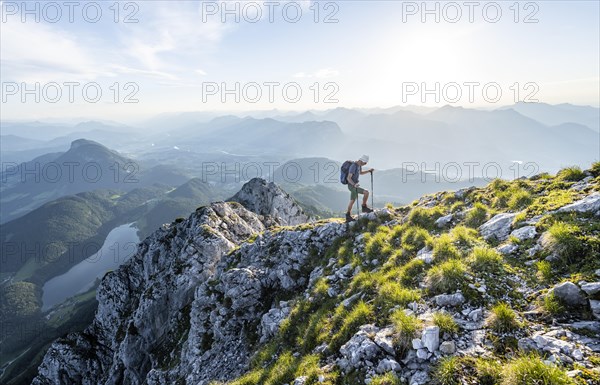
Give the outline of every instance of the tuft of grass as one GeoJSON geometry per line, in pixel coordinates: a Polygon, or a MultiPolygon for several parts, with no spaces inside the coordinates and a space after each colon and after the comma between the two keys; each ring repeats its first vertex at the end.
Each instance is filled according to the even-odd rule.
{"type": "Polygon", "coordinates": [[[493,330],[498,333],[506,333],[514,331],[520,328],[520,324],[518,320],[515,312],[507,303],[501,302],[494,306],[491,310],[491,314],[487,321],[487,326],[493,330]]]}
{"type": "Polygon", "coordinates": [[[478,272],[482,272],[495,273],[503,270],[503,259],[501,255],[495,250],[489,247],[485,246],[483,247],[475,247],[472,251],[469,256],[469,262],[473,270],[478,272]]]}
{"type": "Polygon", "coordinates": [[[448,292],[452,292],[464,286],[466,282],[466,277],[467,269],[464,263],[460,260],[452,259],[431,268],[428,272],[426,278],[426,284],[428,289],[431,294],[438,294],[448,292]]]}
{"type": "Polygon", "coordinates": [[[415,252],[419,250],[424,247],[427,243],[431,241],[431,237],[427,230],[423,228],[415,226],[409,226],[403,233],[401,239],[402,244],[406,250],[415,252]]]}
{"type": "Polygon", "coordinates": [[[552,268],[550,262],[543,260],[545,261],[540,261],[536,263],[537,271],[536,275],[539,280],[545,283],[551,282],[553,278],[552,268]]]}
{"type": "Polygon", "coordinates": [[[446,312],[437,312],[433,314],[433,323],[440,328],[440,333],[445,333],[452,334],[458,332],[459,328],[458,325],[452,316],[452,315],[446,312]]]}
{"type": "Polygon", "coordinates": [[[385,281],[379,288],[377,297],[375,298],[374,305],[381,310],[385,311],[397,305],[404,307],[410,303],[420,299],[420,295],[418,291],[404,288],[399,283],[391,281],[385,281]]]}
{"type": "Polygon", "coordinates": [[[408,222],[416,226],[427,229],[431,229],[435,228],[435,221],[439,218],[444,214],[440,207],[427,208],[419,207],[414,207],[411,211],[408,217],[408,222]]]}
{"type": "Polygon", "coordinates": [[[478,238],[478,234],[477,230],[464,226],[460,225],[453,228],[450,232],[450,234],[458,247],[469,248],[479,243],[478,238]]]}
{"type": "Polygon", "coordinates": [[[531,195],[528,191],[521,189],[512,192],[510,197],[507,203],[508,208],[512,210],[519,210],[531,204],[533,200],[531,195]]]}
{"type": "Polygon", "coordinates": [[[513,360],[504,366],[501,385],[571,385],[575,383],[559,368],[553,365],[546,365],[541,358],[536,355],[531,354],[517,358],[513,360]]]}
{"type": "Polygon", "coordinates": [[[479,202],[475,203],[473,208],[468,211],[465,217],[465,225],[469,227],[476,228],[480,226],[487,220],[488,214],[488,208],[483,204],[479,202]]]}
{"type": "Polygon", "coordinates": [[[434,370],[432,374],[435,384],[440,385],[461,385],[461,380],[458,374],[462,371],[462,366],[458,357],[454,356],[445,357],[440,360],[434,370]]]}
{"type": "Polygon", "coordinates": [[[396,309],[390,316],[390,320],[397,334],[395,342],[401,352],[402,353],[408,350],[412,345],[412,339],[416,337],[418,332],[422,329],[422,323],[415,315],[407,315],[403,309],[396,309]]]}
{"type": "Polygon", "coordinates": [[[579,227],[575,225],[562,222],[555,222],[548,230],[549,237],[547,246],[553,251],[557,253],[562,259],[569,263],[574,263],[579,256],[581,255],[584,248],[578,237],[581,231],[579,227]]]}
{"type": "Polygon", "coordinates": [[[496,385],[500,383],[502,376],[502,366],[499,362],[491,360],[481,358],[477,358],[475,364],[475,368],[479,385],[496,385]]]}
{"type": "Polygon", "coordinates": [[[552,315],[562,314],[565,310],[564,306],[562,305],[560,301],[552,291],[543,297],[542,308],[548,313],[552,315]]]}
{"type": "Polygon", "coordinates": [[[314,295],[318,297],[319,298],[327,298],[328,294],[329,284],[327,283],[327,279],[324,277],[319,277],[314,286],[313,291],[314,295]]]}
{"type": "Polygon", "coordinates": [[[370,385],[401,385],[402,383],[400,379],[393,373],[389,372],[382,375],[378,375],[374,376],[371,380],[370,385]]]}
{"type": "Polygon", "coordinates": [[[350,312],[342,311],[340,312],[346,316],[344,316],[339,329],[332,337],[329,346],[331,351],[337,352],[342,345],[350,339],[352,335],[356,332],[361,325],[371,322],[374,318],[373,306],[368,304],[361,300],[355,304],[350,312]]]}
{"type": "Polygon", "coordinates": [[[598,162],[594,162],[592,165],[590,170],[593,176],[596,177],[600,176],[600,161],[598,162]]]}
{"type": "Polygon", "coordinates": [[[366,239],[365,246],[365,253],[370,259],[383,257],[385,258],[389,257],[393,250],[389,243],[388,237],[390,231],[388,227],[383,226],[379,226],[377,230],[374,234],[370,234],[366,239]]]}
{"type": "Polygon", "coordinates": [[[457,259],[461,257],[460,252],[457,248],[453,243],[452,237],[448,234],[442,234],[441,236],[433,240],[433,257],[436,262],[442,262],[451,259],[457,259]]]}
{"type": "Polygon", "coordinates": [[[565,205],[569,204],[573,202],[575,197],[574,191],[570,190],[559,189],[557,190],[550,190],[548,193],[535,198],[534,202],[529,206],[527,210],[530,214],[535,215],[539,215],[549,211],[555,210],[565,205]]]}
{"type": "Polygon", "coordinates": [[[422,260],[414,258],[403,266],[401,270],[399,279],[402,284],[406,286],[416,286],[425,270],[425,262],[422,260]]]}
{"type": "Polygon", "coordinates": [[[570,166],[572,167],[567,167],[560,170],[556,175],[556,179],[560,181],[572,182],[576,182],[581,180],[585,178],[585,174],[580,167],[576,166],[570,166]]]}

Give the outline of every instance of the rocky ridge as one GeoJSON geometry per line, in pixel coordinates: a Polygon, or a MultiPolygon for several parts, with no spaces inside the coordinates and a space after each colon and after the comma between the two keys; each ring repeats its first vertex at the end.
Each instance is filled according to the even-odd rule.
{"type": "Polygon", "coordinates": [[[531,384],[519,375],[518,358],[524,354],[557,384],[592,384],[600,382],[600,310],[600,263],[599,259],[600,174],[596,168],[575,181],[545,176],[510,182],[495,182],[483,189],[469,189],[427,196],[405,208],[377,210],[349,226],[335,221],[301,224],[308,219],[286,194],[273,185],[256,179],[233,198],[238,203],[216,203],[200,209],[184,221],[164,227],[142,243],[136,255],[118,270],[106,275],[98,292],[99,308],[93,324],[84,333],[72,334],[55,342],[47,353],[33,384],[175,384],[343,384],[438,384],[483,383],[507,385],[531,384]],[[297,227],[271,227],[278,224],[297,227]]]}

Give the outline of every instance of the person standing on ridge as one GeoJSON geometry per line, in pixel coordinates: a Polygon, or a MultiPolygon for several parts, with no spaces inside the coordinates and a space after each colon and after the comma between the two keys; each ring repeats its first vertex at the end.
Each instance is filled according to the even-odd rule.
{"type": "Polygon", "coordinates": [[[358,198],[358,194],[363,194],[362,207],[362,213],[371,213],[373,210],[367,206],[369,191],[360,187],[359,182],[359,175],[363,175],[368,173],[372,173],[374,170],[373,168],[363,171],[362,167],[368,163],[369,159],[369,155],[363,155],[356,162],[346,161],[342,166],[342,178],[341,182],[348,185],[348,188],[351,194],[346,215],[346,221],[353,221],[354,219],[351,214],[352,209],[355,202],[358,198]]]}

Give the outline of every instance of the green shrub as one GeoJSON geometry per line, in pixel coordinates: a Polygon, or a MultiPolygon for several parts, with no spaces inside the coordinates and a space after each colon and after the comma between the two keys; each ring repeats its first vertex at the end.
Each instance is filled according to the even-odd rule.
{"type": "Polygon", "coordinates": [[[591,170],[590,170],[593,176],[596,177],[600,176],[600,162],[594,162],[592,165],[591,170]]]}
{"type": "Polygon", "coordinates": [[[553,277],[552,268],[550,262],[546,261],[540,261],[536,263],[537,271],[537,276],[540,281],[545,282],[547,283],[551,281],[553,277]]]}
{"type": "Polygon", "coordinates": [[[390,316],[390,320],[397,334],[395,343],[396,342],[402,353],[412,346],[412,339],[415,338],[422,327],[422,323],[415,315],[407,315],[403,309],[396,309],[390,316]]]}
{"type": "Polygon", "coordinates": [[[313,290],[314,295],[321,298],[326,298],[328,295],[329,284],[327,283],[327,279],[324,277],[319,277],[315,283],[313,290]]]}
{"type": "Polygon", "coordinates": [[[435,228],[435,221],[443,215],[443,211],[440,207],[428,208],[418,207],[414,207],[411,211],[408,218],[409,223],[427,229],[431,229],[435,228]]]}
{"type": "Polygon", "coordinates": [[[414,258],[403,266],[401,270],[400,279],[399,277],[401,283],[406,286],[416,286],[420,280],[421,276],[425,270],[425,261],[415,258],[414,258]]]}
{"type": "Polygon", "coordinates": [[[382,375],[377,375],[373,377],[372,378],[370,385],[401,385],[402,383],[398,377],[393,373],[389,372],[382,375]]]}
{"type": "Polygon", "coordinates": [[[480,358],[476,359],[475,367],[478,381],[478,385],[496,385],[500,383],[502,376],[502,365],[498,362],[491,360],[480,358]]]}
{"type": "Polygon", "coordinates": [[[406,248],[411,251],[417,251],[424,247],[431,239],[431,237],[427,230],[419,227],[413,226],[409,226],[406,230],[402,235],[402,245],[406,248]]]}
{"type": "Polygon", "coordinates": [[[504,366],[501,385],[571,385],[575,383],[560,369],[553,365],[546,365],[537,355],[527,355],[513,360],[504,366]]]}
{"type": "Polygon", "coordinates": [[[404,288],[396,282],[390,281],[386,281],[379,287],[377,296],[375,299],[375,306],[381,310],[387,310],[397,305],[404,307],[410,303],[420,299],[420,295],[418,291],[404,288]]]}
{"type": "Polygon", "coordinates": [[[428,272],[426,278],[426,285],[431,294],[436,294],[455,291],[465,285],[467,269],[463,262],[459,260],[452,259],[431,268],[428,272]]]}
{"type": "Polygon", "coordinates": [[[531,194],[525,190],[519,189],[519,190],[512,192],[508,201],[507,205],[509,209],[514,210],[519,210],[531,204],[532,200],[531,194]]]}
{"type": "Polygon", "coordinates": [[[555,252],[564,260],[569,263],[575,262],[577,258],[581,256],[584,248],[582,243],[578,237],[581,231],[578,226],[562,222],[555,222],[548,230],[548,236],[545,246],[549,247],[551,251],[555,252]]]}
{"type": "Polygon", "coordinates": [[[338,351],[343,344],[350,339],[352,335],[356,333],[361,325],[371,322],[374,317],[373,307],[362,301],[357,302],[349,313],[345,314],[341,326],[337,332],[337,333],[332,336],[329,347],[331,351],[338,351]]]}
{"type": "Polygon", "coordinates": [[[556,180],[571,182],[576,182],[581,180],[585,178],[585,174],[580,167],[576,166],[572,166],[570,167],[564,168],[559,171],[556,176],[556,180]]]}
{"type": "Polygon", "coordinates": [[[476,228],[480,226],[487,220],[488,214],[488,208],[481,203],[478,202],[474,204],[474,207],[467,212],[465,218],[465,225],[469,227],[476,228]]]}
{"type": "Polygon", "coordinates": [[[433,257],[436,262],[440,262],[455,258],[460,258],[460,253],[458,249],[454,246],[452,237],[447,234],[442,234],[441,236],[433,240],[433,257]]]}
{"type": "Polygon", "coordinates": [[[459,358],[455,356],[445,357],[440,360],[433,371],[433,377],[435,384],[444,385],[460,385],[461,381],[459,373],[461,372],[462,368],[459,358]]]}
{"type": "Polygon", "coordinates": [[[273,365],[270,370],[268,376],[263,383],[266,385],[273,385],[291,382],[294,380],[297,366],[296,360],[289,350],[281,355],[273,365]]]}
{"type": "Polygon", "coordinates": [[[477,230],[464,226],[460,225],[455,227],[451,230],[450,234],[454,240],[455,243],[460,247],[466,248],[471,247],[479,243],[478,238],[478,234],[477,230]]]}
{"type": "Polygon", "coordinates": [[[362,292],[370,296],[376,294],[377,289],[378,285],[378,277],[376,274],[369,271],[361,271],[353,278],[350,284],[350,291],[353,293],[362,292]]]}
{"type": "Polygon", "coordinates": [[[487,272],[492,273],[501,271],[503,268],[503,259],[501,255],[495,250],[489,247],[485,246],[486,247],[475,247],[469,256],[469,261],[471,266],[474,271],[483,272],[487,272]]]}
{"type": "Polygon", "coordinates": [[[402,235],[406,229],[408,225],[395,225],[391,230],[389,234],[389,241],[391,245],[395,247],[399,247],[401,244],[402,235]]]}
{"type": "Polygon", "coordinates": [[[459,328],[458,325],[452,316],[452,315],[446,312],[437,312],[433,314],[433,323],[440,328],[440,333],[445,333],[452,334],[458,332],[459,328]]]}
{"type": "Polygon", "coordinates": [[[543,307],[546,312],[550,314],[555,315],[564,313],[565,309],[558,298],[557,298],[553,292],[550,292],[543,297],[543,307]]]}
{"type": "Polygon", "coordinates": [[[491,310],[491,314],[488,318],[487,322],[487,326],[493,330],[498,333],[505,333],[514,331],[520,328],[520,324],[517,319],[516,314],[510,307],[508,304],[501,302],[494,306],[491,310]]]}
{"type": "Polygon", "coordinates": [[[365,251],[366,255],[370,258],[378,258],[382,256],[388,256],[391,254],[392,248],[390,247],[388,238],[389,238],[390,229],[385,226],[379,226],[376,231],[372,234],[368,234],[365,238],[365,251]]]}

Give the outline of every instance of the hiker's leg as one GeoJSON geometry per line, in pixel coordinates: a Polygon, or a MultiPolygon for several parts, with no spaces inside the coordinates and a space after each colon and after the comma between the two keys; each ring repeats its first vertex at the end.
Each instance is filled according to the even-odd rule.
{"type": "Polygon", "coordinates": [[[363,194],[363,198],[362,205],[365,206],[367,205],[369,196],[369,192],[368,190],[364,190],[363,194]]]}
{"type": "Polygon", "coordinates": [[[355,204],[355,199],[351,199],[349,204],[348,207],[347,213],[351,213],[351,212],[353,208],[354,202],[355,204]]]}

